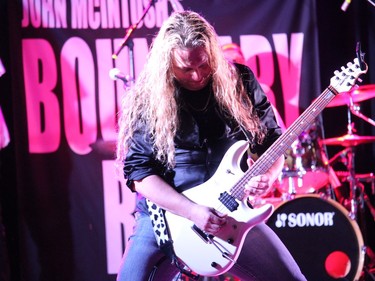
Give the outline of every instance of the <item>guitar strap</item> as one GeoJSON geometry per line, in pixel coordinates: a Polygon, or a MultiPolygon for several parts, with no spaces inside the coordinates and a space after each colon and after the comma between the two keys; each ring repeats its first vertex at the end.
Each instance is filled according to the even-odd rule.
{"type": "Polygon", "coordinates": [[[161,247],[167,243],[171,243],[172,242],[170,238],[169,232],[167,227],[166,220],[164,215],[165,211],[157,205],[149,200],[150,199],[146,199],[148,210],[152,224],[155,236],[156,239],[159,246],[160,247],[161,247]]]}
{"type": "Polygon", "coordinates": [[[180,262],[175,253],[173,247],[173,242],[170,236],[166,219],[165,218],[165,210],[159,207],[159,206],[148,199],[146,199],[147,206],[155,236],[157,243],[159,247],[162,251],[172,262],[180,271],[182,273],[194,280],[198,280],[200,276],[192,273],[191,270],[187,269],[185,265],[180,262]]]}

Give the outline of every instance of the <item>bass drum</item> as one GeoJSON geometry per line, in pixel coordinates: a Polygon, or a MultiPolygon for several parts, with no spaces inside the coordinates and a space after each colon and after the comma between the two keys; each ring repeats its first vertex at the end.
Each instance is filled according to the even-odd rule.
{"type": "Polygon", "coordinates": [[[363,238],[357,223],[349,217],[349,212],[341,205],[331,199],[324,199],[312,194],[313,195],[300,195],[290,201],[286,201],[280,204],[268,220],[267,225],[271,227],[285,244],[299,265],[307,280],[317,281],[358,280],[362,270],[364,261],[364,247],[363,238]]]}

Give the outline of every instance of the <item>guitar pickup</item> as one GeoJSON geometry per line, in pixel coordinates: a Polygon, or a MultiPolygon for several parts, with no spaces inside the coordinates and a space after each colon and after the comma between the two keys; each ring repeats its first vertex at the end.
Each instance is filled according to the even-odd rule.
{"type": "Polygon", "coordinates": [[[232,196],[225,191],[226,192],[221,193],[219,199],[219,200],[228,210],[232,212],[236,210],[238,210],[237,209],[239,205],[238,203],[233,196],[232,196]]]}

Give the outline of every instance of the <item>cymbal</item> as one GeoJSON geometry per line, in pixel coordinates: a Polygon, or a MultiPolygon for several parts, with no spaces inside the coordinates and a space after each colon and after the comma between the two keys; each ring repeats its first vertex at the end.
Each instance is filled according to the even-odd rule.
{"type": "Polygon", "coordinates": [[[360,144],[375,142],[375,136],[360,136],[353,134],[347,134],[345,135],[340,137],[334,138],[330,138],[321,140],[322,145],[323,144],[330,145],[340,145],[346,147],[351,147],[356,146],[360,144]]]}
{"type": "Polygon", "coordinates": [[[326,107],[334,107],[346,105],[350,105],[350,98],[352,98],[353,102],[354,103],[355,103],[370,99],[374,97],[375,97],[375,84],[371,84],[369,85],[363,85],[356,88],[348,92],[344,92],[336,96],[326,107]]]}

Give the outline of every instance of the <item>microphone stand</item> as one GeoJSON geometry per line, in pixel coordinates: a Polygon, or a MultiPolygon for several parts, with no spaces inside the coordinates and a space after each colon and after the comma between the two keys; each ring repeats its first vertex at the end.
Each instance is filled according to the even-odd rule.
{"type": "Polygon", "coordinates": [[[115,52],[112,56],[112,59],[117,59],[119,54],[125,46],[128,46],[129,52],[130,74],[130,78],[129,82],[133,82],[135,77],[134,53],[134,43],[131,37],[132,34],[137,28],[140,23],[144,18],[148,12],[151,7],[155,4],[156,0],[150,0],[148,5],[144,10],[142,15],[138,21],[134,24],[130,26],[129,26],[125,33],[125,35],[121,43],[115,52]]]}
{"type": "Polygon", "coordinates": [[[130,75],[129,73],[130,78],[126,86],[130,86],[134,81],[135,77],[135,70],[134,53],[134,42],[132,38],[129,38],[128,42],[125,44],[128,46],[129,54],[129,59],[130,71],[130,75]]]}
{"type": "Polygon", "coordinates": [[[138,22],[132,25],[127,29],[124,37],[123,40],[117,50],[112,56],[113,59],[117,59],[117,58],[119,54],[126,44],[133,32],[144,18],[148,12],[151,7],[155,4],[156,0],[150,0],[149,4],[143,12],[142,16],[141,17],[138,21],[138,22]]]}

